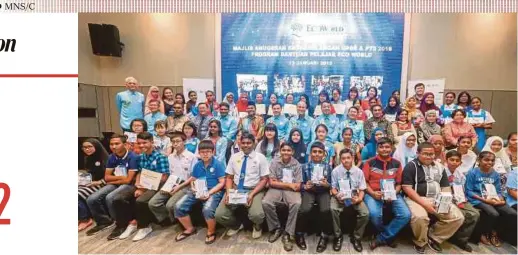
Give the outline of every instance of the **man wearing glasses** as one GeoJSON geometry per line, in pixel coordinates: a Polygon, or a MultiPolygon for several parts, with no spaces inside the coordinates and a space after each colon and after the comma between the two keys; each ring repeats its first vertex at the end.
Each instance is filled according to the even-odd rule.
{"type": "Polygon", "coordinates": [[[173,150],[172,154],[169,155],[168,159],[170,163],[169,166],[170,178],[177,177],[176,185],[173,186],[171,190],[161,190],[154,195],[149,202],[149,208],[158,221],[162,223],[162,225],[170,225],[175,218],[173,214],[174,210],[174,207],[179,199],[188,193],[186,187],[190,185],[184,181],[188,180],[192,173],[192,167],[198,160],[194,154],[185,149],[185,144],[186,136],[181,132],[173,132],[171,135],[171,139],[173,150]]]}
{"type": "Polygon", "coordinates": [[[433,201],[440,192],[451,192],[447,175],[444,168],[434,163],[435,154],[433,145],[427,141],[418,145],[418,158],[411,161],[406,165],[403,171],[402,182],[402,188],[406,196],[406,201],[411,213],[411,218],[410,223],[414,236],[413,240],[416,253],[423,254],[427,245],[436,252],[442,252],[441,243],[449,238],[460,228],[464,221],[464,217],[461,211],[452,202],[448,213],[438,213],[433,201]],[[433,226],[429,228],[430,216],[437,220],[433,226]]]}

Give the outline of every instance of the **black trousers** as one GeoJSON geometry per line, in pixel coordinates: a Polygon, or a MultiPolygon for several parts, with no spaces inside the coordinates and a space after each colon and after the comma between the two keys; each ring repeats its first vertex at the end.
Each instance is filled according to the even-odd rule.
{"type": "Polygon", "coordinates": [[[115,212],[115,216],[116,226],[120,228],[124,228],[128,226],[129,222],[135,218],[134,209],[133,210],[135,201],[134,194],[136,187],[132,185],[132,189],[128,189],[127,192],[119,192],[113,199],[113,207],[115,212]]]}
{"type": "Polygon", "coordinates": [[[516,227],[517,219],[517,212],[508,206],[507,204],[499,206],[493,206],[485,203],[480,203],[474,207],[481,210],[480,215],[479,226],[479,230],[481,234],[491,233],[492,230],[504,230],[506,233],[510,226],[516,227]]]}
{"type": "Polygon", "coordinates": [[[322,235],[330,235],[332,232],[332,227],[330,207],[330,201],[331,197],[328,191],[319,193],[305,192],[302,193],[302,202],[299,210],[296,227],[296,233],[301,234],[306,233],[310,221],[309,217],[315,202],[318,204],[319,209],[319,213],[317,219],[316,219],[322,235]]]}
{"type": "Polygon", "coordinates": [[[157,221],[154,215],[149,208],[148,202],[157,192],[158,191],[150,190],[146,190],[145,192],[136,199],[135,206],[137,225],[138,229],[144,228],[148,227],[150,223],[155,222],[157,221]]]}

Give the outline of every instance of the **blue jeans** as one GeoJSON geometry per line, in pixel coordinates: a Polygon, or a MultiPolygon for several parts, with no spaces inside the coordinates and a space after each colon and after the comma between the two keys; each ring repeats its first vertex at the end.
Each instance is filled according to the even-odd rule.
{"type": "Polygon", "coordinates": [[[113,202],[118,193],[134,191],[134,186],[125,184],[123,185],[118,185],[108,184],[87,198],[87,203],[91,213],[97,225],[110,224],[115,218],[115,211],[113,206],[113,202]]]}
{"type": "Polygon", "coordinates": [[[192,206],[199,201],[202,203],[202,214],[206,220],[213,219],[215,218],[215,212],[219,204],[223,197],[224,193],[221,191],[217,193],[210,196],[208,200],[204,201],[195,198],[195,194],[193,192],[189,192],[185,195],[177,202],[175,206],[175,210],[174,214],[176,218],[179,218],[187,216],[191,210],[192,206]]]}
{"type": "Polygon", "coordinates": [[[397,200],[391,202],[392,206],[392,210],[394,217],[389,224],[385,226],[383,224],[382,215],[383,209],[382,211],[383,201],[381,200],[377,200],[365,193],[364,201],[367,206],[370,213],[370,220],[379,232],[377,239],[382,242],[390,242],[394,239],[401,229],[409,223],[411,216],[410,210],[408,208],[403,198],[399,195],[397,195],[397,200]]]}
{"type": "Polygon", "coordinates": [[[81,221],[85,221],[91,218],[91,214],[88,207],[86,203],[87,202],[80,198],[79,200],[78,198],[78,220],[81,221]]]}

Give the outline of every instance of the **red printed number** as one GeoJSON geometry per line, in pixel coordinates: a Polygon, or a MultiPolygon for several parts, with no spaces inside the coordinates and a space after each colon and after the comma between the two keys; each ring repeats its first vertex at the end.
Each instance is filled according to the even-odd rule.
{"type": "MultiPolygon", "coordinates": [[[[1,216],[7,204],[10,197],[10,190],[9,186],[5,183],[0,183],[0,189],[3,190],[3,197],[1,201],[0,202],[0,216],[1,216]]],[[[10,225],[11,221],[10,219],[0,219],[0,225],[10,225]]]]}

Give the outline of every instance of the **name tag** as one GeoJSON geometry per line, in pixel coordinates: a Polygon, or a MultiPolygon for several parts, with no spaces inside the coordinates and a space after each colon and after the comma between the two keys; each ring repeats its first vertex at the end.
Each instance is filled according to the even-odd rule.
{"type": "Polygon", "coordinates": [[[116,167],[115,168],[114,175],[117,176],[127,176],[127,168],[124,166],[118,166],[116,167]]]}

